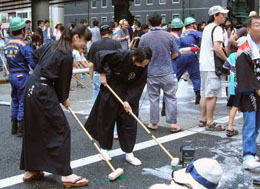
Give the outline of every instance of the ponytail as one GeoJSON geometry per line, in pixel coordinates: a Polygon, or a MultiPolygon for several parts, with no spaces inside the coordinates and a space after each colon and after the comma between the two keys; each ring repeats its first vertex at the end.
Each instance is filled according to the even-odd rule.
{"type": "Polygon", "coordinates": [[[72,48],[72,40],[73,36],[77,34],[80,38],[84,38],[84,40],[89,41],[91,40],[92,36],[92,34],[90,30],[86,28],[87,27],[81,24],[77,25],[73,24],[69,24],[71,25],[66,26],[64,31],[62,34],[61,38],[57,41],[54,44],[52,48],[53,51],[59,50],[63,52],[64,53],[71,53],[73,49],[72,48]]]}

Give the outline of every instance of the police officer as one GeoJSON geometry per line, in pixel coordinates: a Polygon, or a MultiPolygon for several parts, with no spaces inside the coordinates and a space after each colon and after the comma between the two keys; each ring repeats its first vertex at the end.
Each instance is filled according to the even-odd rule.
{"type": "MultiPolygon", "coordinates": [[[[182,33],[181,38],[181,48],[190,47],[200,47],[201,43],[202,36],[201,32],[197,31],[197,27],[196,20],[192,17],[187,17],[184,21],[185,31],[182,33]]],[[[191,80],[192,80],[196,97],[195,102],[195,104],[199,104],[200,100],[200,87],[201,83],[199,67],[199,62],[196,54],[191,51],[192,52],[185,52],[189,54],[189,56],[186,56],[182,57],[187,63],[186,67],[182,67],[186,70],[182,70],[183,74],[187,69],[189,74],[191,80]]]]}
{"type": "Polygon", "coordinates": [[[12,90],[11,91],[12,105],[11,118],[12,128],[11,132],[14,136],[15,133],[19,137],[23,137],[23,123],[24,113],[23,102],[24,96],[23,92],[29,77],[29,70],[30,72],[29,66],[34,70],[35,64],[32,58],[32,50],[28,42],[24,41],[26,23],[23,18],[18,17],[14,17],[10,22],[10,30],[12,33],[12,38],[6,45],[4,49],[4,53],[6,57],[8,66],[8,70],[10,71],[9,78],[12,90]]]}

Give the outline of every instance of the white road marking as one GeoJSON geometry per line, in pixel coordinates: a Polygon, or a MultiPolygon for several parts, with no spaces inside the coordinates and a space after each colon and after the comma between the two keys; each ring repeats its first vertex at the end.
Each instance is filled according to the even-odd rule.
{"type": "MultiPolygon", "coordinates": [[[[87,157],[72,161],[71,164],[72,169],[80,167],[91,164],[97,162],[102,161],[98,153],[95,155],[89,156],[87,157]]],[[[181,133],[172,134],[158,138],[158,140],[162,143],[168,142],[171,141],[185,137],[197,133],[193,131],[185,130],[187,131],[179,132],[181,133]]],[[[3,179],[0,180],[0,188],[3,188],[15,185],[23,182],[23,174],[22,174],[3,179]]],[[[154,140],[150,140],[148,141],[142,142],[135,145],[134,151],[138,151],[141,150],[157,145],[154,140]]],[[[124,154],[124,152],[119,148],[114,150],[109,151],[109,153],[110,157],[114,157],[119,156],[124,154]]],[[[46,176],[51,175],[51,173],[45,173],[46,176]]],[[[170,164],[170,159],[169,162],[170,164]]]]}
{"type": "Polygon", "coordinates": [[[0,100],[0,105],[10,106],[11,104],[11,102],[1,101],[0,100]]]}

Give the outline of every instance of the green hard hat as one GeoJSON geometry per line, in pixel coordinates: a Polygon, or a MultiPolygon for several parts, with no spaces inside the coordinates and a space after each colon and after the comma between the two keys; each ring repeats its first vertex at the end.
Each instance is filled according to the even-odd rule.
{"type": "Polygon", "coordinates": [[[183,28],[184,26],[183,21],[179,18],[174,18],[171,22],[171,27],[172,29],[177,28],[183,28]]]}
{"type": "Polygon", "coordinates": [[[23,18],[17,17],[15,17],[11,19],[10,24],[10,30],[12,31],[16,31],[22,29],[26,26],[25,20],[23,18]]]}
{"type": "Polygon", "coordinates": [[[192,17],[187,17],[184,21],[184,25],[187,26],[193,23],[196,23],[196,20],[192,17]]]}

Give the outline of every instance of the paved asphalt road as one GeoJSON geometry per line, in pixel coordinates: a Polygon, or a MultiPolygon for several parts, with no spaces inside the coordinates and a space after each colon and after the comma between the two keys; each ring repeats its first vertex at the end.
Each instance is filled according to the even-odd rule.
{"type": "MultiPolygon", "coordinates": [[[[114,141],[113,149],[109,153],[113,156],[112,163],[116,168],[120,167],[124,169],[125,174],[125,178],[114,182],[108,182],[106,179],[107,175],[111,172],[105,162],[100,159],[96,150],[72,117],[67,111],[66,115],[72,129],[72,149],[71,156],[73,171],[77,174],[87,177],[90,181],[89,185],[82,188],[97,189],[117,189],[121,188],[132,189],[145,189],[157,183],[169,183],[171,179],[170,159],[166,155],[152,140],[150,136],[145,133],[143,129],[139,126],[135,151],[135,155],[142,161],[142,165],[138,167],[134,167],[126,162],[122,153],[119,149],[119,145],[118,141],[114,141]]],[[[183,127],[184,131],[176,134],[171,134],[164,118],[160,121],[160,127],[158,131],[153,131],[154,135],[159,138],[163,137],[165,147],[175,156],[180,156],[180,146],[190,145],[196,149],[195,155],[197,158],[208,157],[218,160],[222,167],[224,173],[219,188],[232,189],[242,188],[240,189],[255,188],[252,184],[252,178],[260,175],[260,169],[253,172],[244,171],[241,166],[242,159],[241,156],[242,152],[241,145],[242,145],[241,134],[232,138],[227,138],[224,132],[208,132],[196,126],[199,118],[199,107],[193,104],[193,91],[189,92],[190,96],[184,96],[178,102],[178,123],[183,127]]],[[[24,188],[28,189],[63,188],[60,177],[51,175],[47,176],[42,180],[29,183],[20,182],[23,171],[19,170],[20,152],[22,140],[10,134],[10,107],[6,106],[0,105],[0,181],[0,189],[3,184],[9,186],[3,188],[24,188]]],[[[94,102],[90,100],[91,94],[84,89],[77,89],[70,95],[72,107],[78,114],[83,123],[84,123],[91,107],[94,102]]],[[[222,98],[218,101],[215,118],[218,122],[226,123],[229,110],[225,106],[226,98],[222,98]]],[[[140,113],[142,119],[147,125],[149,121],[149,103],[147,97],[140,113]]],[[[0,101],[8,101],[10,88],[6,85],[0,85],[1,94],[0,101]]],[[[236,128],[241,132],[242,126],[242,120],[238,118],[235,122],[236,128]]]]}

